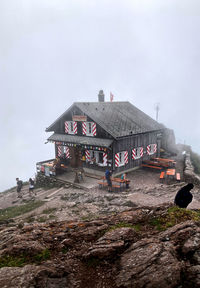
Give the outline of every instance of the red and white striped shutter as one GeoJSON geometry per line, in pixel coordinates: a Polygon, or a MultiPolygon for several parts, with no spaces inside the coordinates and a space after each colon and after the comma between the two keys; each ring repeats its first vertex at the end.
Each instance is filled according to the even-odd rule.
{"type": "Polygon", "coordinates": [[[96,136],[96,123],[92,123],[92,132],[93,136],[96,136]]]}
{"type": "Polygon", "coordinates": [[[90,157],[90,151],[89,150],[85,150],[86,160],[86,161],[90,161],[91,160],[90,157]]]}
{"type": "Polygon", "coordinates": [[[69,157],[70,159],[70,154],[69,147],[65,146],[64,148],[64,152],[66,155],[67,160],[69,157]]]}
{"type": "Polygon", "coordinates": [[[62,154],[62,146],[57,146],[57,154],[60,158],[62,154]]]}
{"type": "Polygon", "coordinates": [[[106,166],[107,166],[107,153],[103,153],[103,165],[106,166]]]}
{"type": "Polygon", "coordinates": [[[128,151],[125,151],[124,154],[124,163],[127,164],[128,164],[128,151]]]}
{"type": "Polygon", "coordinates": [[[147,147],[147,154],[150,155],[150,151],[151,149],[149,144],[147,147]]]}
{"type": "Polygon", "coordinates": [[[77,134],[77,122],[75,121],[73,121],[73,128],[74,134],[77,134]]]}
{"type": "Polygon", "coordinates": [[[69,124],[66,120],[65,123],[65,133],[69,133],[69,124]]]}
{"type": "Polygon", "coordinates": [[[157,144],[154,144],[154,147],[153,152],[156,153],[157,149],[157,144]]]}
{"type": "Polygon", "coordinates": [[[140,147],[140,157],[143,157],[144,151],[143,152],[143,147],[140,147]]]}
{"type": "Polygon", "coordinates": [[[83,122],[82,125],[82,134],[85,135],[86,135],[87,130],[86,127],[86,122],[83,122]]]}
{"type": "Polygon", "coordinates": [[[119,153],[116,153],[115,156],[115,167],[119,167],[119,153]]]}
{"type": "Polygon", "coordinates": [[[136,149],[132,149],[132,159],[134,159],[135,161],[136,155],[136,149]]]}

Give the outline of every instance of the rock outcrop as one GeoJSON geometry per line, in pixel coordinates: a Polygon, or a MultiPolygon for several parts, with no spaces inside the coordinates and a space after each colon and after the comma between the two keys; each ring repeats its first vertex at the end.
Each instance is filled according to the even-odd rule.
{"type": "Polygon", "coordinates": [[[135,287],[140,288],[144,287],[149,288],[200,287],[200,231],[199,212],[165,206],[136,208],[131,210],[91,221],[79,222],[56,222],[45,224],[26,225],[22,228],[1,226],[0,235],[0,287],[19,288],[17,287],[64,288],[92,288],[96,287],[103,288],[129,288],[135,287]]]}

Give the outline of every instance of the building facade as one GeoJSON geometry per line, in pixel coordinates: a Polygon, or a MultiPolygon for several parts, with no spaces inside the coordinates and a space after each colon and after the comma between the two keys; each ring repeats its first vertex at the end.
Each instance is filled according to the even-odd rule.
{"type": "Polygon", "coordinates": [[[141,165],[142,161],[159,155],[163,126],[161,125],[129,102],[104,102],[104,97],[102,89],[99,94],[99,102],[76,102],[55,121],[45,130],[48,132],[54,132],[47,140],[55,144],[55,156],[61,157],[62,159],[66,159],[71,167],[80,167],[80,166],[103,171],[109,168],[115,173],[126,171],[141,165]]]}

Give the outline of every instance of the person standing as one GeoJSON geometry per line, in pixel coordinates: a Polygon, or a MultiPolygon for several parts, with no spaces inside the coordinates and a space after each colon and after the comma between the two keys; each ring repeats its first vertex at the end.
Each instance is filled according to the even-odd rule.
{"type": "Polygon", "coordinates": [[[20,178],[16,178],[17,184],[17,188],[18,198],[22,198],[21,191],[23,184],[24,183],[20,180],[18,179],[20,178]]]}
{"type": "Polygon", "coordinates": [[[108,186],[108,192],[112,192],[112,183],[111,178],[112,172],[111,171],[107,169],[105,172],[105,176],[108,186]]]}
{"type": "Polygon", "coordinates": [[[181,208],[187,208],[188,205],[192,202],[193,196],[191,192],[189,191],[193,189],[194,185],[191,183],[190,183],[186,185],[179,190],[176,195],[174,200],[174,204],[181,208]]]}
{"type": "MultiPolygon", "coordinates": [[[[33,197],[32,196],[34,195],[32,195],[34,191],[34,180],[31,178],[29,178],[29,196],[33,197]]],[[[35,194],[36,196],[36,193],[35,194]]]]}

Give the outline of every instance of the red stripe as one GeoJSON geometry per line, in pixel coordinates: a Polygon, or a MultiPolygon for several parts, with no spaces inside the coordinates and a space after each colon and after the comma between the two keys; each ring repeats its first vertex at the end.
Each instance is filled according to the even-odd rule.
{"type": "Polygon", "coordinates": [[[83,135],[86,135],[86,122],[83,122],[82,125],[82,131],[83,135]]]}
{"type": "Polygon", "coordinates": [[[119,153],[115,154],[115,166],[118,167],[119,167],[119,153]]]}

